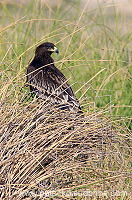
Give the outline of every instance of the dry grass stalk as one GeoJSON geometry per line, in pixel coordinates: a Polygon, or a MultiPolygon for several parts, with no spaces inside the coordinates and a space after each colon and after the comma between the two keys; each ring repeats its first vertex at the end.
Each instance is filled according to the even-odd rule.
{"type": "Polygon", "coordinates": [[[31,103],[18,102],[17,100],[9,106],[9,104],[2,102],[2,114],[7,117],[3,118],[1,125],[1,150],[2,155],[1,160],[1,172],[2,176],[0,181],[3,186],[1,195],[3,199],[45,199],[48,191],[55,191],[54,195],[55,195],[54,199],[70,199],[72,198],[66,195],[66,191],[76,189],[77,191],[81,189],[88,188],[104,190],[112,190],[113,187],[120,188],[125,185],[125,179],[129,177],[125,169],[126,164],[124,158],[128,146],[125,141],[126,135],[112,125],[110,119],[103,116],[104,111],[88,113],[86,113],[82,116],[76,116],[71,113],[64,112],[56,109],[52,106],[45,106],[43,102],[39,102],[34,99],[31,103]],[[124,150],[121,149],[125,143],[124,150]]]}

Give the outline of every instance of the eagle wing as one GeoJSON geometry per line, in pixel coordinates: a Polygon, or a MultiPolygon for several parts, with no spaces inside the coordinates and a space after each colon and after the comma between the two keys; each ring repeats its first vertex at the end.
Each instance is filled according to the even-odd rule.
{"type": "Polygon", "coordinates": [[[27,71],[27,82],[29,83],[30,87],[30,89],[37,97],[42,98],[46,100],[47,98],[51,101],[56,104],[62,104],[66,106],[69,110],[74,110],[74,108],[75,108],[80,110],[80,106],[78,101],[74,94],[74,93],[67,80],[65,76],[52,64],[53,65],[48,66],[48,68],[45,67],[37,69],[34,66],[30,65],[28,66],[27,71]]]}

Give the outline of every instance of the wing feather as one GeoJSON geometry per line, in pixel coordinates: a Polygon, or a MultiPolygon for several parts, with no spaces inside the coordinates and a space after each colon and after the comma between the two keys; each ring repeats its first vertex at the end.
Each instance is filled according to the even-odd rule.
{"type": "Polygon", "coordinates": [[[27,82],[28,82],[30,86],[30,90],[34,92],[35,95],[41,98],[45,99],[49,98],[49,100],[53,100],[54,98],[54,103],[60,104],[60,103],[69,105],[69,111],[70,109],[70,104],[74,107],[80,108],[79,102],[78,101],[74,94],[74,93],[67,80],[65,76],[52,64],[53,65],[48,66],[48,68],[45,67],[41,69],[36,69],[34,66],[30,65],[28,66],[27,71],[27,82]]]}

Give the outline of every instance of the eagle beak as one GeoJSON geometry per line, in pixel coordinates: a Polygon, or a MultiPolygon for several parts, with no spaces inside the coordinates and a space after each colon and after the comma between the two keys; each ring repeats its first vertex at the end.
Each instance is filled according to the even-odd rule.
{"type": "Polygon", "coordinates": [[[54,48],[54,52],[58,54],[59,54],[59,50],[55,47],[54,48]]]}

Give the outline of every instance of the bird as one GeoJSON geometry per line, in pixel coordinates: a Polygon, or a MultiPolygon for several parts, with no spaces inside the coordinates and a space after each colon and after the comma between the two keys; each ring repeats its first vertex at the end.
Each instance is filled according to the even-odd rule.
{"type": "Polygon", "coordinates": [[[35,51],[35,55],[33,59],[30,63],[27,68],[26,77],[27,75],[27,82],[30,88],[30,91],[38,98],[42,99],[46,102],[48,102],[58,107],[59,109],[68,111],[76,113],[82,113],[82,111],[79,102],[74,93],[66,78],[62,72],[57,68],[55,67],[53,58],[51,56],[52,53],[59,53],[59,51],[56,46],[53,43],[47,42],[41,44],[37,47],[35,51]]]}

